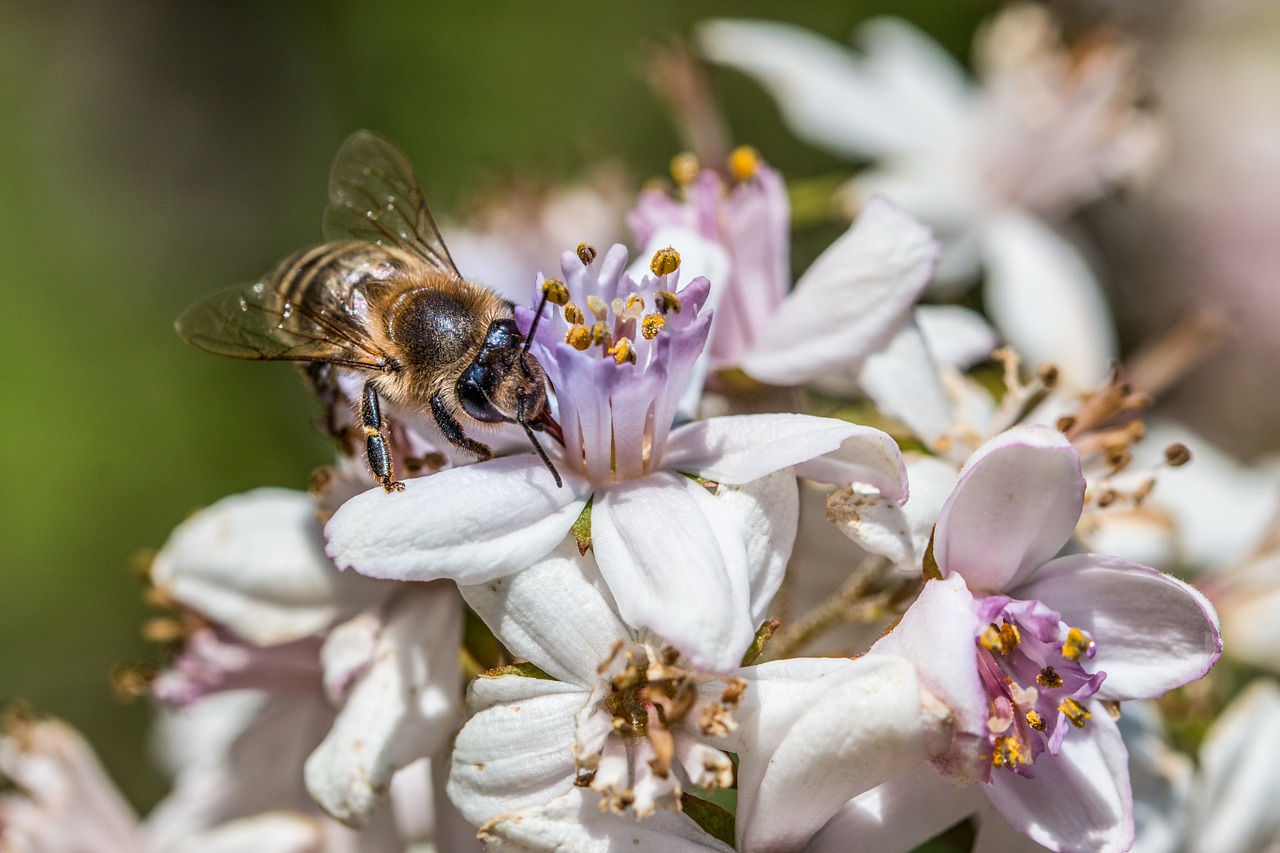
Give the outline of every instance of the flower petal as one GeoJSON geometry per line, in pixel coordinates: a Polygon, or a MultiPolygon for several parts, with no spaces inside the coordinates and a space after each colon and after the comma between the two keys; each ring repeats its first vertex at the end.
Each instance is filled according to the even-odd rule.
{"type": "Polygon", "coordinates": [[[265,488],[225,498],[183,522],[156,556],[151,569],[151,580],[163,591],[254,645],[274,645],[306,637],[351,614],[390,592],[387,586],[337,572],[325,554],[315,503],[306,493],[276,488],[265,488]]]}
{"type": "Polygon", "coordinates": [[[597,492],[592,514],[592,539],[597,561],[625,622],[634,628],[651,630],[681,650],[699,668],[719,672],[735,670],[754,636],[755,626],[751,624],[748,567],[741,522],[696,482],[671,473],[659,473],[640,480],[619,482],[597,492]]]}
{"type": "Polygon", "coordinates": [[[1048,563],[1009,594],[1022,599],[1038,599],[1061,614],[1067,625],[1080,628],[1094,638],[1097,645],[1089,669],[1108,673],[1097,695],[1102,699],[1158,698],[1167,691],[1203,677],[1214,664],[1223,650],[1216,614],[1203,595],[1190,586],[1156,570],[1116,557],[1085,554],[1062,557],[1048,563]]]}
{"type": "Polygon", "coordinates": [[[1062,434],[1049,427],[1023,426],[1004,432],[984,444],[965,464],[955,489],[939,514],[934,537],[934,556],[943,574],[960,573],[971,589],[998,592],[1017,582],[1019,577],[1053,557],[1070,538],[1082,510],[1085,485],[1078,454],[1062,434]]]}
{"type": "Polygon", "coordinates": [[[407,585],[390,604],[369,668],[359,677],[327,737],[305,762],[305,775],[308,791],[327,812],[348,825],[361,826],[381,803],[396,771],[419,758],[432,754],[455,726],[459,715],[458,680],[458,649],[461,637],[461,608],[451,584],[407,585]]]}
{"type": "Polygon", "coordinates": [[[770,604],[784,577],[796,537],[799,509],[798,486],[792,470],[782,470],[739,486],[720,484],[716,490],[715,497],[719,504],[738,516],[744,532],[748,566],[751,623],[755,626],[764,621],[770,604]]]}
{"type": "Polygon", "coordinates": [[[580,556],[574,539],[570,538],[530,568],[483,584],[461,587],[462,596],[512,653],[530,661],[556,679],[590,688],[597,679],[597,666],[611,656],[614,642],[627,636],[627,630],[615,612],[606,587],[593,558],[580,556]]]}
{"type": "Polygon", "coordinates": [[[742,669],[738,674],[748,682],[739,711],[739,793],[736,829],[739,847],[745,850],[798,849],[853,797],[921,765],[926,757],[921,709],[921,695],[913,667],[908,661],[887,654],[853,659],[788,659],[742,669]]]}
{"type": "Polygon", "coordinates": [[[885,414],[902,422],[928,446],[932,446],[952,430],[955,420],[950,400],[940,378],[937,366],[919,329],[914,323],[907,322],[886,344],[883,349],[867,357],[858,375],[858,382],[863,391],[885,414]]]}
{"type": "Polygon", "coordinates": [[[895,500],[905,500],[905,470],[895,441],[879,430],[834,419],[800,414],[757,414],[715,417],[682,426],[672,432],[662,462],[663,468],[696,474],[720,482],[742,484],[789,466],[805,466],[797,473],[841,485],[856,481],[868,484],[895,500]]]}
{"type": "Polygon", "coordinates": [[[643,820],[613,814],[600,808],[599,798],[575,787],[567,794],[544,805],[530,807],[499,816],[481,828],[480,836],[490,853],[546,853],[550,851],[573,851],[577,853],[621,853],[625,851],[660,851],[674,853],[732,853],[732,849],[708,835],[687,815],[668,810],[661,810],[643,820]]]}
{"type": "Polygon", "coordinates": [[[328,553],[341,568],[353,567],[363,575],[409,580],[431,580],[448,577],[463,583],[480,583],[529,566],[559,544],[580,513],[590,493],[590,485],[570,471],[561,471],[565,487],[557,489],[546,467],[530,453],[470,465],[407,481],[404,492],[388,493],[376,488],[345,502],[325,528],[328,553]]]}
{"type": "Polygon", "coordinates": [[[999,345],[995,331],[983,316],[977,312],[957,305],[920,305],[915,308],[915,320],[930,352],[937,361],[964,370],[988,358],[999,345]]]}
{"type": "Polygon", "coordinates": [[[879,350],[910,319],[911,310],[936,266],[938,249],[927,228],[882,197],[868,202],[847,233],[830,246],[800,278],[791,294],[785,298],[773,320],[763,328],[750,354],[743,360],[742,370],[761,381],[778,385],[802,384],[832,372],[856,370],[867,356],[879,350]]]}
{"type": "Polygon", "coordinates": [[[985,236],[986,283],[985,300],[988,315],[1027,363],[1034,367],[1048,362],[1056,365],[1068,389],[1090,388],[1104,378],[1111,362],[1118,356],[1112,319],[1098,281],[1077,249],[1036,218],[1009,210],[990,221],[985,236]]]}
{"type": "Polygon", "coordinates": [[[914,849],[985,805],[986,800],[978,786],[956,786],[925,764],[913,771],[869,790],[846,803],[805,848],[805,853],[849,853],[851,839],[856,839],[857,853],[890,853],[914,849]]]}
{"type": "Polygon", "coordinates": [[[473,682],[468,698],[468,707],[483,706],[462,729],[455,742],[447,788],[449,798],[468,821],[478,825],[511,810],[542,804],[572,791],[575,765],[571,750],[574,734],[574,715],[587,700],[587,692],[578,687],[550,680],[507,675],[494,678],[482,677],[473,682]]]}
{"type": "Polygon", "coordinates": [[[1058,756],[1043,752],[1033,765],[1035,779],[1028,779],[1009,772],[992,772],[989,796],[992,806],[1016,830],[1052,850],[1085,853],[1116,853],[1129,850],[1134,840],[1133,810],[1125,747],[1115,723],[1099,703],[1093,703],[1092,716],[1084,732],[1074,732],[1063,740],[1058,756]]]}

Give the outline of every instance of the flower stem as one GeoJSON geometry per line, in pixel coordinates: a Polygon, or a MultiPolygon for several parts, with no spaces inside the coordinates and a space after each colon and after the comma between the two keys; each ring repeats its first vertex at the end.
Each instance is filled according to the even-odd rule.
{"type": "Polygon", "coordinates": [[[771,660],[792,656],[809,642],[832,627],[851,621],[869,621],[897,596],[897,589],[891,589],[869,599],[869,595],[881,585],[889,565],[888,561],[877,555],[868,555],[833,596],[800,618],[793,624],[777,631],[765,650],[764,657],[771,660]]]}

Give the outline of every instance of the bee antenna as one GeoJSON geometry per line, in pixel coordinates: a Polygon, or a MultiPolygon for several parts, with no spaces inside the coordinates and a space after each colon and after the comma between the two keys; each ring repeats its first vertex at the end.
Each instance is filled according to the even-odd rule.
{"type": "Polygon", "coordinates": [[[535,450],[552,475],[558,488],[563,488],[562,478],[537,438],[531,425],[527,420],[524,413],[525,399],[522,395],[518,400],[518,414],[517,421],[524,430],[535,450]]]}
{"type": "Polygon", "coordinates": [[[522,351],[522,356],[527,354],[535,334],[544,309],[548,301],[550,290],[544,286],[541,297],[522,351]]]}

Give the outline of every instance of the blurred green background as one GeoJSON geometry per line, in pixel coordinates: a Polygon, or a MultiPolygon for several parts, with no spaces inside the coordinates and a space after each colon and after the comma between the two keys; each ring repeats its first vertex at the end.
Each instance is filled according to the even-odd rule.
{"type": "MultiPolygon", "coordinates": [[[[157,0],[10,2],[0,6],[0,394],[0,697],[23,697],[39,711],[65,717],[87,734],[126,793],[143,808],[164,790],[146,751],[149,707],[113,699],[108,676],[116,664],[155,658],[138,631],[147,614],[129,564],[136,551],[157,547],[187,513],[224,495],[267,484],[300,488],[331,452],[310,427],[313,409],[293,369],[220,360],[184,346],[171,322],[197,296],[232,283],[253,281],[294,249],[317,241],[330,157],[354,128],[375,128],[402,146],[422,176],[437,213],[447,215],[500,174],[571,177],[600,158],[619,158],[636,180],[662,173],[680,143],[643,77],[647,46],[656,37],[687,35],[694,21],[718,15],[786,18],[839,39],[869,15],[891,12],[918,23],[962,59],[977,21],[995,6],[986,0],[780,4],[764,2],[516,3],[431,4],[392,0],[375,2],[175,3],[157,0]]],[[[848,168],[788,138],[772,102],[744,78],[718,77],[735,139],[753,143],[792,178],[848,168]]]]}

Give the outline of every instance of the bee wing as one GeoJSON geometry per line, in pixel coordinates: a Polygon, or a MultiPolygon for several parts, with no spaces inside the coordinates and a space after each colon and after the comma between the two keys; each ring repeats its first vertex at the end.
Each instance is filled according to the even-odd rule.
{"type": "Polygon", "coordinates": [[[436,270],[461,278],[430,213],[421,187],[408,161],[396,147],[383,137],[362,129],[347,138],[336,153],[330,176],[329,203],[324,213],[323,232],[326,240],[357,239],[411,251],[436,270]]]}
{"type": "Polygon", "coordinates": [[[320,361],[355,368],[384,369],[388,356],[368,340],[362,308],[344,299],[330,300],[322,307],[305,307],[287,300],[265,281],[248,286],[237,286],[213,293],[190,306],[175,323],[179,335],[197,348],[220,355],[252,360],[320,361]]]}

